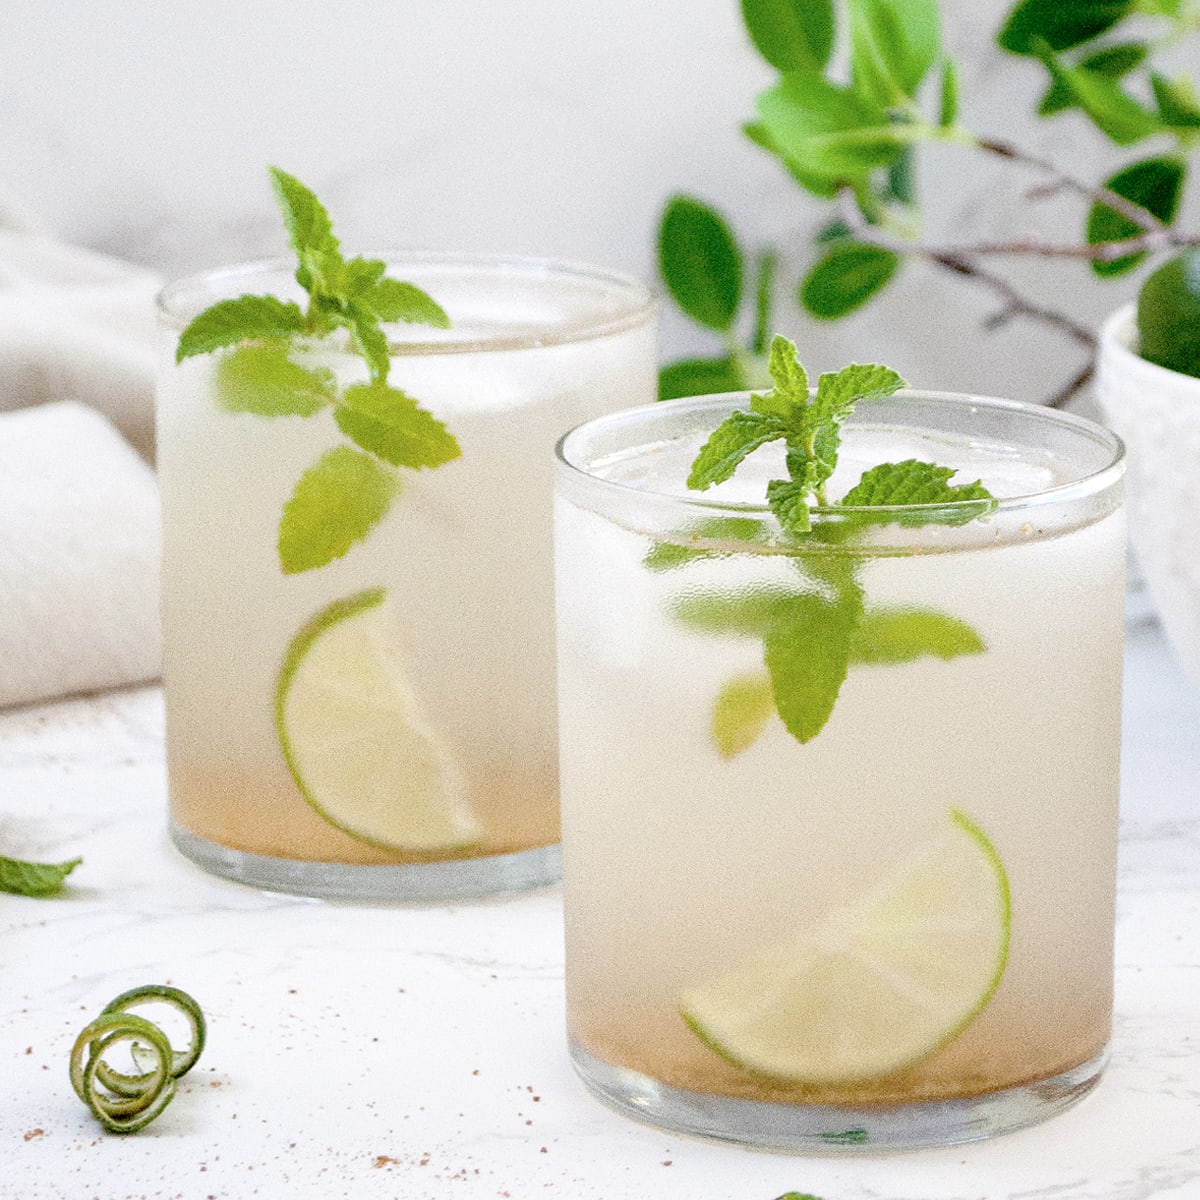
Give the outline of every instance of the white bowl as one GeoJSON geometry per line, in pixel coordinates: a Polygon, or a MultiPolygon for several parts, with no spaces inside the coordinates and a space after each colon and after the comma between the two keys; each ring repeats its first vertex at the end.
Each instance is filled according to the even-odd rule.
{"type": "Polygon", "coordinates": [[[1139,357],[1134,305],[1130,304],[1116,311],[1101,328],[1098,362],[1098,401],[1108,424],[1126,443],[1131,544],[1170,643],[1193,679],[1200,684],[1200,380],[1153,364],[1139,357]]]}

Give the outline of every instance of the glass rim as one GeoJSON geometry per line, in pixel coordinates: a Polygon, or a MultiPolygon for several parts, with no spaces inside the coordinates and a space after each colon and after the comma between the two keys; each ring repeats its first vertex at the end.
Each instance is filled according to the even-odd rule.
{"type": "MultiPolygon", "coordinates": [[[[949,408],[970,404],[1073,430],[1109,452],[1107,464],[1074,480],[1033,492],[998,498],[989,508],[989,516],[1050,504],[1062,504],[1103,492],[1124,477],[1126,450],[1123,440],[1109,428],[1087,418],[1042,405],[991,396],[923,389],[901,389],[885,399],[922,401],[949,408]]],[[[766,502],[705,499],[699,491],[693,496],[647,488],[600,477],[570,457],[570,442],[598,429],[625,424],[635,427],[653,414],[676,408],[727,410],[736,402],[747,402],[753,393],[742,391],[670,399],[626,409],[588,420],[566,432],[555,444],[556,462],[590,487],[610,494],[675,504],[689,510],[723,515],[770,516],[772,511],[766,502]]],[[[852,517],[860,521],[870,513],[881,517],[906,514],[961,513],[977,510],[981,501],[965,500],[903,505],[812,505],[810,514],[835,522],[852,517]]]]}
{"type": "MultiPolygon", "coordinates": [[[[639,326],[656,315],[662,300],[656,291],[633,275],[582,262],[535,256],[450,251],[392,250],[364,250],[362,255],[384,261],[390,269],[402,270],[406,264],[416,267],[474,268],[496,277],[506,275],[585,280],[608,286],[614,294],[628,293],[628,302],[613,315],[581,319],[527,333],[506,331],[493,337],[477,337],[460,341],[406,341],[392,344],[392,354],[443,354],[533,348],[597,339],[639,326]]],[[[293,278],[296,268],[295,256],[281,255],[252,259],[194,272],[166,283],[156,294],[155,304],[161,323],[181,331],[189,319],[181,310],[182,298],[221,281],[250,280],[278,272],[293,278]]]]}

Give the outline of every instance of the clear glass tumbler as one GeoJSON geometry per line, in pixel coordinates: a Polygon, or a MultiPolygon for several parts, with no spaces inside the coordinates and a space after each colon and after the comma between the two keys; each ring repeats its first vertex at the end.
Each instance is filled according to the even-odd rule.
{"type": "Polygon", "coordinates": [[[162,292],[158,456],[164,517],[163,611],[171,832],[182,852],[210,871],[265,888],[323,897],[436,901],[488,895],[545,884],[557,878],[559,831],[553,650],[552,451],[561,432],[582,420],[655,394],[656,302],[639,282],[601,270],[532,260],[385,254],[389,275],[424,288],[450,316],[450,328],[388,325],[389,384],[431,412],[456,437],[462,456],[430,470],[399,470],[363,449],[362,421],[388,421],[387,412],[347,413],[341,399],[367,378],[366,362],[335,335],[290,346],[282,368],[269,342],[174,361],[180,330],[218,300],[249,294],[304,300],[287,262],[250,264],[185,279],[162,292]],[[277,415],[272,387],[292,367],[306,371],[316,397],[303,414],[277,415]],[[343,552],[313,570],[284,551],[286,538],[343,552]],[[348,511],[372,527],[356,541],[341,528],[348,511]]]}
{"type": "Polygon", "coordinates": [[[1123,447],[1112,433],[1078,417],[1014,402],[907,391],[860,406],[847,424],[830,495],[840,497],[866,466],[914,458],[960,469],[955,482],[983,481],[998,502],[816,510],[811,534],[786,535],[763,502],[767,481],[784,472],[782,448],[758,449],[734,478],[702,494],[686,489],[687,468],[710,432],[749,397],[723,395],[647,406],[588,422],[561,440],[557,470],[556,553],[567,997],[571,1056],[588,1088],[627,1115],[689,1133],[793,1151],[897,1149],[982,1138],[1048,1117],[1094,1086],[1105,1062],[1111,1019],[1124,584],[1123,447]],[[824,698],[826,719],[803,720],[824,698]]]}

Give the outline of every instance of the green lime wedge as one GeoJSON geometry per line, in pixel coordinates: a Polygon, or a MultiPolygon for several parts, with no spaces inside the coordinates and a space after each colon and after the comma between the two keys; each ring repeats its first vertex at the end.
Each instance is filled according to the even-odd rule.
{"type": "Polygon", "coordinates": [[[945,827],[924,851],[851,906],[834,912],[791,942],[763,948],[732,970],[684,993],[680,1012],[689,1026],[709,1047],[741,1068],[784,1081],[813,1084],[841,1084],[881,1078],[920,1061],[961,1032],[983,1011],[997,989],[1007,963],[1011,931],[1011,906],[1007,877],[995,848],[979,826],[955,809],[945,827]]]}
{"type": "Polygon", "coordinates": [[[324,819],[360,840],[393,849],[414,852],[438,852],[466,848],[480,839],[483,830],[467,799],[467,784],[448,747],[426,719],[408,674],[384,590],[374,589],[331,603],[307,623],[290,643],[276,689],[276,724],[285,759],[301,794],[324,819]]]}
{"type": "Polygon", "coordinates": [[[1200,378],[1200,249],[1190,249],[1168,260],[1146,278],[1140,290],[1137,306],[1140,357],[1174,371],[1200,378]]]}

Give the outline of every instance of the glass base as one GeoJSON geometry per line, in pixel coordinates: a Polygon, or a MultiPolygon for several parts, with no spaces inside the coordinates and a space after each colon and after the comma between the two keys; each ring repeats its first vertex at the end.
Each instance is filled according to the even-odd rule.
{"type": "Polygon", "coordinates": [[[447,903],[491,897],[528,890],[558,882],[561,872],[561,852],[558,844],[510,854],[421,864],[363,865],[293,860],[234,850],[203,839],[172,820],[169,831],[177,848],[200,867],[214,874],[266,890],[332,900],[408,903],[447,903]]]}
{"type": "Polygon", "coordinates": [[[891,1152],[944,1146],[991,1137],[1043,1121],[1075,1104],[1098,1083],[1108,1056],[1107,1048],[1088,1062],[1050,1078],[980,1096],[909,1104],[854,1107],[780,1104],[699,1093],[670,1087],[640,1073],[608,1064],[572,1044],[571,1054],[576,1071],[599,1099],[622,1114],[650,1124],[691,1135],[787,1153],[826,1154],[891,1152]]]}

